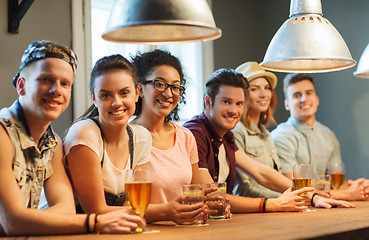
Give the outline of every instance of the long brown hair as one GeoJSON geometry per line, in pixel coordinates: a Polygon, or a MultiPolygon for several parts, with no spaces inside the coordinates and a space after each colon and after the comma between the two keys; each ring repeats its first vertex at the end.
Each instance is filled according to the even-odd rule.
{"type": "MultiPolygon", "coordinates": [[[[125,58],[119,54],[113,54],[115,55],[106,56],[98,60],[95,64],[91,72],[90,79],[90,83],[89,85],[90,91],[94,96],[94,92],[95,82],[96,78],[107,73],[108,72],[114,70],[124,70],[131,74],[134,81],[135,86],[137,89],[138,83],[137,76],[135,67],[125,58]]],[[[99,115],[98,110],[93,103],[84,114],[76,120],[82,120],[91,117],[95,117],[99,115]]]]}
{"type": "MultiPolygon", "coordinates": [[[[262,124],[267,127],[269,127],[274,124],[276,126],[276,122],[273,116],[274,113],[276,109],[277,99],[277,97],[275,91],[271,85],[269,79],[265,78],[268,82],[271,88],[272,97],[271,98],[270,104],[267,110],[267,111],[261,113],[260,116],[258,124],[262,124]]],[[[246,126],[251,129],[252,129],[251,124],[251,118],[249,114],[249,107],[250,109],[249,100],[245,105],[244,113],[243,114],[240,121],[246,126]]]]}

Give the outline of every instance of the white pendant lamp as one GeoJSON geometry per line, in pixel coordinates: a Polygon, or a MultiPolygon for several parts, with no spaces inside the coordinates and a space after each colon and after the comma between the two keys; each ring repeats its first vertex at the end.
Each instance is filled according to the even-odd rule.
{"type": "Polygon", "coordinates": [[[322,9],[320,0],[291,0],[290,11],[290,18],[283,23],[272,39],[265,54],[264,59],[259,65],[268,70],[279,72],[288,72],[311,73],[328,72],[346,69],[354,66],[356,62],[352,57],[348,48],[345,42],[339,33],[329,21],[322,16],[322,9]]]}
{"type": "Polygon", "coordinates": [[[117,0],[111,11],[106,31],[103,33],[102,38],[108,41],[130,43],[157,44],[214,40],[221,36],[221,30],[217,28],[210,8],[205,0],[117,0]]]}
{"type": "Polygon", "coordinates": [[[369,78],[369,44],[368,44],[365,49],[361,56],[359,61],[358,64],[357,69],[354,73],[353,72],[354,76],[361,78],[369,78]]]}

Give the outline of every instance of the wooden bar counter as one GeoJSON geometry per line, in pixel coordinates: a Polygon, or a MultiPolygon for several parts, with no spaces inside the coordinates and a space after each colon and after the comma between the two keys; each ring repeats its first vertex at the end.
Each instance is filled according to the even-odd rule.
{"type": "Polygon", "coordinates": [[[214,221],[209,221],[209,225],[200,227],[179,227],[170,222],[160,222],[156,224],[149,224],[148,228],[152,230],[159,230],[159,233],[128,234],[126,235],[108,235],[104,234],[96,235],[92,234],[72,235],[46,236],[27,237],[1,238],[0,239],[12,240],[61,239],[69,239],[73,240],[84,239],[106,239],[110,240],[121,239],[128,239],[173,240],[222,239],[232,240],[241,239],[343,239],[369,239],[369,201],[364,202],[353,202],[357,207],[352,209],[340,208],[327,209],[317,208],[311,208],[317,211],[309,212],[277,213],[264,213],[234,214],[232,220],[214,221]]]}

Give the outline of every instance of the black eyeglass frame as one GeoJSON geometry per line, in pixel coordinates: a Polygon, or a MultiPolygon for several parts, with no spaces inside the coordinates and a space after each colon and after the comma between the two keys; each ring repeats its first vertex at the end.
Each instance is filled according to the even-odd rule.
{"type": "Polygon", "coordinates": [[[154,79],[150,80],[147,80],[143,83],[145,84],[149,83],[153,83],[155,91],[156,90],[162,92],[164,92],[170,87],[172,94],[176,96],[181,96],[183,95],[185,91],[185,87],[176,85],[170,84],[161,79],[154,79]],[[156,82],[160,82],[164,84],[165,85],[165,89],[164,90],[160,90],[156,88],[156,82]],[[178,87],[180,92],[180,94],[178,95],[173,92],[173,87],[178,87]]]}

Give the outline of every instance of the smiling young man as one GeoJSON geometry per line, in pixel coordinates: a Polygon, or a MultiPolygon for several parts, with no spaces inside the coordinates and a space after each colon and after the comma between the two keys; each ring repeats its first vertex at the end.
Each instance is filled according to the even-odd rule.
{"type": "Polygon", "coordinates": [[[59,45],[49,41],[39,40],[30,44],[23,54],[19,71],[13,79],[13,84],[16,88],[19,97],[10,107],[1,109],[0,114],[0,235],[43,235],[88,233],[100,231],[107,233],[126,233],[145,223],[141,217],[129,211],[120,211],[99,215],[76,215],[74,202],[73,191],[62,162],[63,152],[61,139],[53,132],[50,123],[59,117],[69,104],[77,60],[73,51],[67,47],[59,45]],[[39,204],[41,192],[43,187],[50,207],[42,211],[37,209],[39,204]],[[126,228],[122,222],[131,222],[131,227],[126,228]]]}
{"type": "MultiPolygon", "coordinates": [[[[319,98],[316,92],[314,81],[310,75],[304,74],[287,74],[284,80],[285,107],[290,113],[290,118],[285,122],[278,125],[276,129],[270,132],[278,151],[283,173],[290,178],[293,164],[310,163],[313,171],[313,175],[319,175],[326,174],[329,166],[335,163],[342,164],[339,143],[334,133],[327,127],[316,120],[316,114],[319,104],[319,98]]],[[[345,190],[331,191],[333,197],[337,199],[352,200],[368,200],[368,185],[365,179],[359,179],[355,181],[349,181],[349,185],[345,190]]]]}
{"type": "MultiPolygon", "coordinates": [[[[212,74],[206,83],[206,87],[204,101],[204,112],[184,124],[185,127],[191,130],[195,137],[198,149],[199,159],[200,174],[203,181],[212,182],[227,182],[227,194],[233,212],[295,211],[299,211],[306,208],[304,201],[299,195],[303,192],[308,192],[313,190],[310,188],[306,188],[295,191],[290,191],[291,181],[272,168],[258,162],[250,157],[242,151],[238,149],[231,131],[241,118],[247,96],[248,83],[242,74],[238,73],[231,69],[219,69],[212,74]],[[236,165],[242,169],[261,184],[275,191],[284,192],[280,197],[269,199],[267,203],[264,198],[250,198],[231,195],[235,183],[236,175],[236,165]]],[[[337,204],[348,207],[352,207],[346,203],[332,201],[322,203],[321,207],[330,207],[329,203],[334,205],[337,204]]]]}

